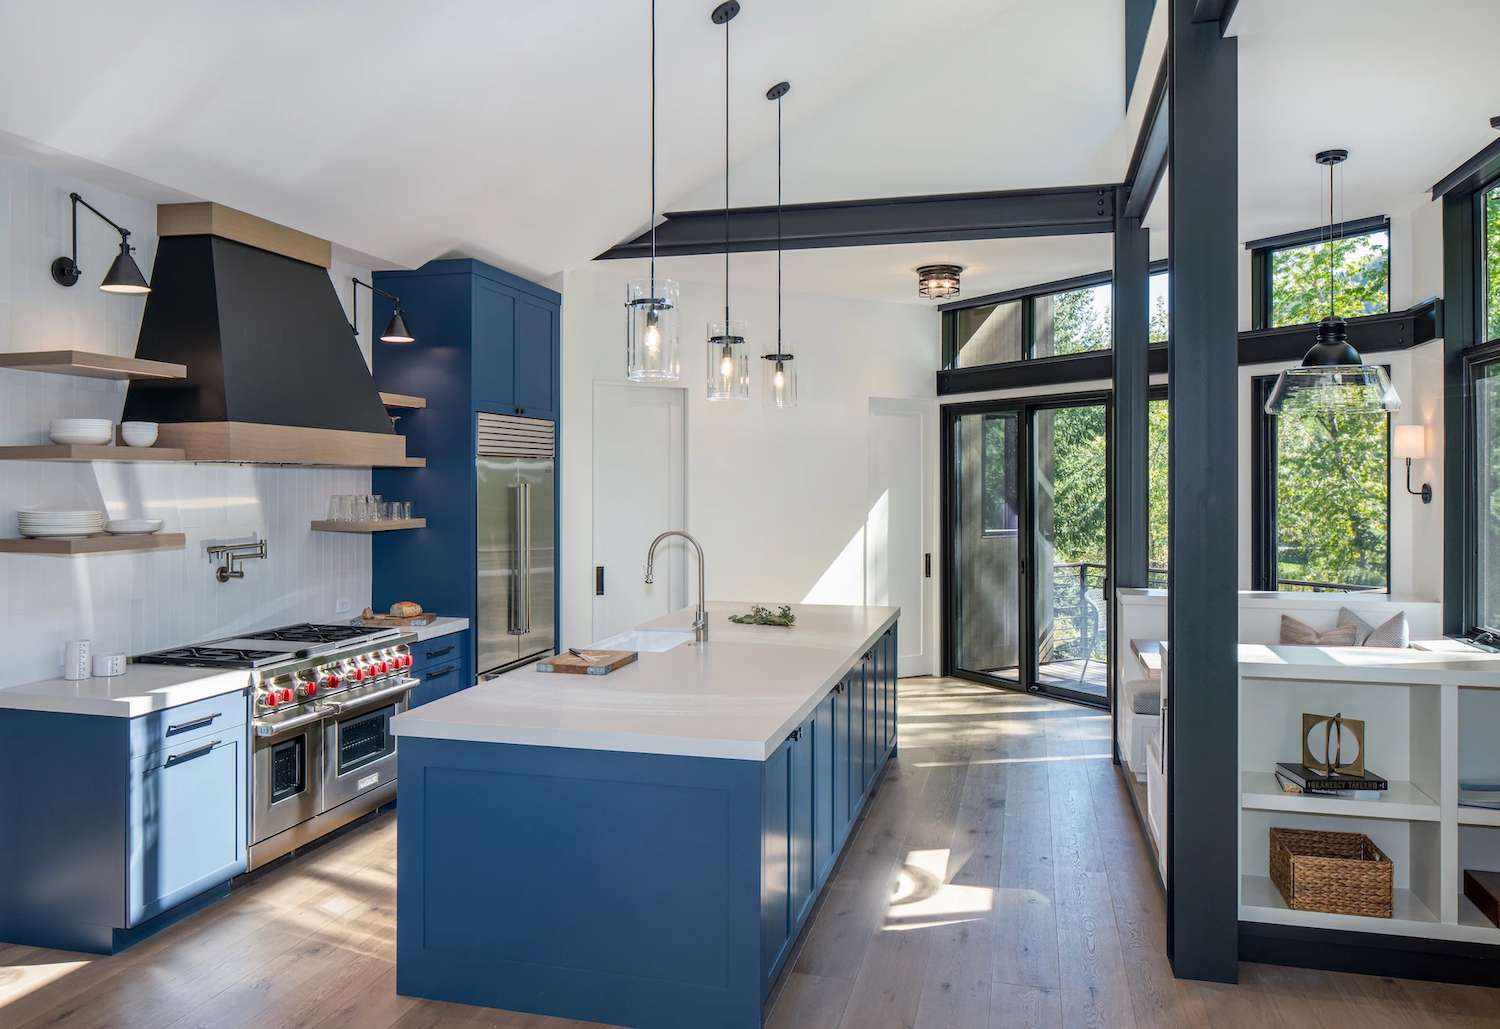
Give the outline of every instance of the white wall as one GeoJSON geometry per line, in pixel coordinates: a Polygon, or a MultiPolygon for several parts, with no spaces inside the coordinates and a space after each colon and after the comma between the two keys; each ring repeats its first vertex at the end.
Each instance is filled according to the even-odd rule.
{"type": "MultiPolygon", "coordinates": [[[[370,472],[219,465],[79,464],[0,461],[0,536],[17,536],[16,509],[31,506],[103,506],[111,516],[161,517],[167,530],[187,533],[185,550],[69,558],[0,554],[0,687],[59,674],[64,640],[89,637],[96,651],[136,653],[288,621],[331,618],[342,600],[358,612],[370,599],[370,547],[365,537],[310,532],[309,522],[325,513],[329,494],[367,492],[370,472]],[[244,580],[219,585],[202,550],[203,540],[252,535],[269,538],[269,559],[247,562],[244,580]]],[[[68,192],[75,190],[131,231],[140,265],[149,276],[156,244],[154,200],[109,189],[40,161],[0,155],[0,352],[65,349],[132,355],[145,300],[104,294],[95,288],[110,262],[119,237],[86,211],[79,218],[81,281],[70,289],[51,281],[48,265],[69,248],[68,192]]],[[[49,419],[61,416],[120,417],[126,384],[0,369],[0,443],[45,443],[49,419]]],[[[347,309],[349,276],[369,271],[337,260],[329,273],[347,309]]],[[[367,324],[360,340],[368,361],[367,324]]]]}
{"type": "MultiPolygon", "coordinates": [[[[658,263],[659,273],[681,281],[682,385],[687,386],[687,529],[699,537],[707,554],[707,593],[712,600],[862,603],[865,571],[860,547],[866,516],[868,406],[871,397],[932,397],[939,344],[936,315],[925,306],[866,302],[787,293],[784,300],[785,339],[799,366],[801,405],[792,411],[768,411],[755,391],[750,402],[710,403],[705,399],[705,326],[711,318],[723,316],[722,259],[678,258],[658,263]]],[[[642,262],[598,262],[567,272],[563,289],[562,578],[563,646],[591,641],[593,490],[593,382],[624,379],[624,282],[645,274],[642,262]]],[[[733,289],[733,317],[750,321],[749,344],[756,357],[775,330],[775,292],[739,279],[733,289]]]]}

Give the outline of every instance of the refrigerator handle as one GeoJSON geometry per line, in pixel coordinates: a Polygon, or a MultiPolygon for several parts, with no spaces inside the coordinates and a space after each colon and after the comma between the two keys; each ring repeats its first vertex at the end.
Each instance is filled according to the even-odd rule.
{"type": "Polygon", "coordinates": [[[527,594],[524,585],[525,540],[526,528],[525,487],[523,483],[515,483],[509,488],[514,492],[512,537],[515,550],[514,566],[508,579],[509,591],[507,621],[507,633],[513,636],[523,635],[525,631],[522,616],[523,597],[527,594]]]}
{"type": "Polygon", "coordinates": [[[522,571],[519,580],[522,616],[520,620],[522,635],[532,632],[530,575],[531,571],[531,518],[530,483],[522,481],[520,503],[522,527],[521,545],[518,552],[522,571]]]}

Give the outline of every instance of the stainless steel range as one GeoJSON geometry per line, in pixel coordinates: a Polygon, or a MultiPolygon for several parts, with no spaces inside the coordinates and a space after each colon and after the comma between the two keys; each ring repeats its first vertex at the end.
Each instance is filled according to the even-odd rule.
{"type": "Polygon", "coordinates": [[[394,799],[396,782],[396,740],[389,721],[407,707],[409,693],[421,681],[406,673],[413,663],[410,647],[417,637],[394,630],[339,625],[300,624],[137,657],[136,662],[251,670],[255,706],[250,724],[250,824],[249,869],[257,868],[394,799]]]}

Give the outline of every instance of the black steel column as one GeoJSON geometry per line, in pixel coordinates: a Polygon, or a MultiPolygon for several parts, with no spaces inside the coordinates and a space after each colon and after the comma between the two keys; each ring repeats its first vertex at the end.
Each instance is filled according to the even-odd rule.
{"type": "Polygon", "coordinates": [[[1476,538],[1471,525],[1474,497],[1470,436],[1467,430],[1468,402],[1466,398],[1463,351],[1478,340],[1479,286],[1475,257],[1477,236],[1476,201],[1471,191],[1461,191],[1443,196],[1445,299],[1443,317],[1444,357],[1444,548],[1443,631],[1452,635],[1462,634],[1473,624],[1476,568],[1470,541],[1476,538]]]}
{"type": "Polygon", "coordinates": [[[1113,508],[1113,533],[1110,571],[1111,587],[1146,587],[1149,543],[1148,510],[1148,459],[1149,235],[1139,219],[1124,215],[1124,189],[1117,198],[1113,254],[1113,409],[1112,436],[1114,460],[1110,496],[1113,508]]]}
{"type": "Polygon", "coordinates": [[[1193,23],[1194,0],[1169,0],[1170,224],[1171,263],[1169,384],[1170,410],[1170,553],[1168,737],[1172,754],[1168,794],[1168,950],[1176,976],[1233,983],[1237,978],[1238,943],[1237,602],[1237,325],[1238,319],[1237,40],[1221,38],[1218,22],[1193,23]]]}

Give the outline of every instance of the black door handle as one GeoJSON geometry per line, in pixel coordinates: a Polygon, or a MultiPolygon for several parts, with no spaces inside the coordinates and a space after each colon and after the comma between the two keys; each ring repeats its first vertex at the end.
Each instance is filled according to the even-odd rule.
{"type": "Polygon", "coordinates": [[[221,741],[215,740],[195,750],[169,756],[164,763],[164,769],[179,765],[206,755],[218,746],[221,741]]]}
{"type": "Polygon", "coordinates": [[[931,578],[932,572],[931,552],[924,554],[924,578],[931,578]]]}
{"type": "Polygon", "coordinates": [[[596,596],[601,596],[605,595],[605,574],[603,565],[596,565],[595,570],[595,580],[594,591],[596,596]]]}
{"type": "Polygon", "coordinates": [[[190,731],[209,726],[219,717],[221,713],[215,713],[206,717],[189,722],[175,725],[169,725],[164,735],[168,736],[190,731]]]}

